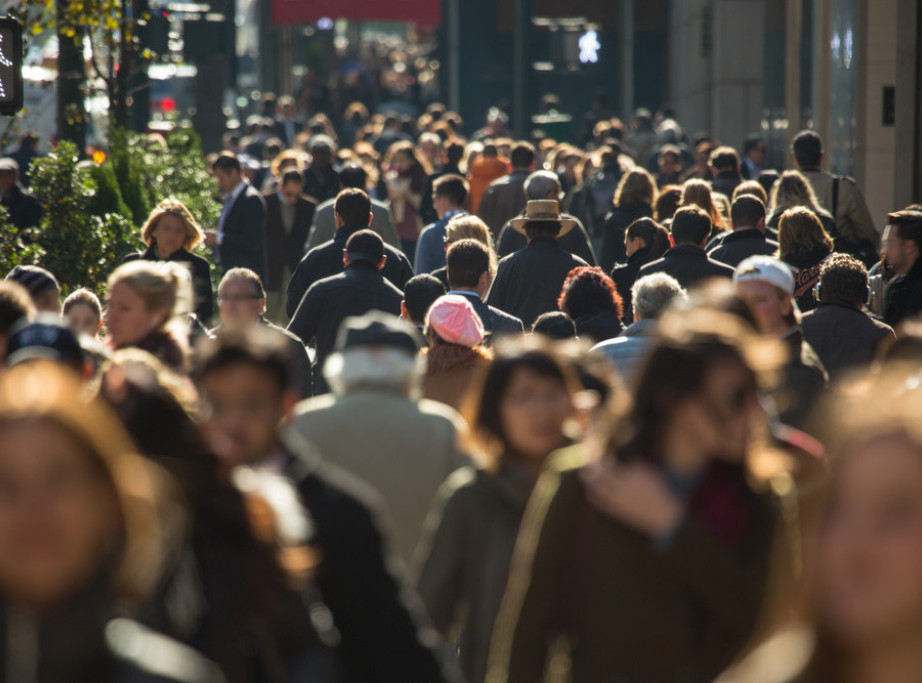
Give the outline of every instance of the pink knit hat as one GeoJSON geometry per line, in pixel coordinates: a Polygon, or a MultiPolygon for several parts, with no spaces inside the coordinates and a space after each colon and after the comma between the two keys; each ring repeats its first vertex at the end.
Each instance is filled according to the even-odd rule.
{"type": "Polygon", "coordinates": [[[482,322],[471,304],[464,295],[444,295],[434,302],[427,313],[426,322],[427,329],[431,329],[443,340],[448,343],[471,347],[481,343],[484,339],[485,333],[482,322]]]}

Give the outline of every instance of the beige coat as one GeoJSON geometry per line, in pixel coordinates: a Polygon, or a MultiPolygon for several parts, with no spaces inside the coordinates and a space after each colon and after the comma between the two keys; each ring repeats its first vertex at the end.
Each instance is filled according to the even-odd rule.
{"type": "Polygon", "coordinates": [[[464,424],[456,412],[441,404],[425,400],[415,402],[395,393],[365,389],[354,391],[340,397],[325,395],[301,402],[291,429],[312,443],[324,460],[345,469],[377,490],[384,500],[392,526],[394,549],[405,564],[409,563],[415,550],[430,506],[440,486],[453,471],[471,463],[457,445],[464,424]]]}
{"type": "MultiPolygon", "coordinates": [[[[844,237],[852,239],[866,239],[877,245],[880,241],[880,236],[860,191],[852,178],[840,177],[835,218],[836,228],[844,237]]],[[[809,181],[822,208],[832,213],[833,188],[834,176],[823,171],[805,171],[804,175],[809,181]]]]}

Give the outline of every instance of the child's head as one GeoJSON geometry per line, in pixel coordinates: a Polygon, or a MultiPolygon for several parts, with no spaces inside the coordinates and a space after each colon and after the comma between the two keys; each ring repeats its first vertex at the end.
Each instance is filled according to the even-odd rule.
{"type": "Polygon", "coordinates": [[[84,335],[95,337],[101,328],[102,320],[102,310],[100,302],[96,294],[86,289],[78,289],[69,295],[63,304],[63,316],[71,329],[77,336],[84,335]]]}

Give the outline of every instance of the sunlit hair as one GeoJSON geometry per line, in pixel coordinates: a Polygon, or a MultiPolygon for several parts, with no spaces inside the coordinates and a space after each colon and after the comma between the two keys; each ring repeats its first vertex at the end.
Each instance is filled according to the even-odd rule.
{"type": "Polygon", "coordinates": [[[643,168],[635,167],[626,172],[622,177],[615,191],[612,204],[617,207],[626,205],[639,204],[646,204],[652,206],[657,192],[656,183],[651,174],[643,168]]]}
{"type": "Polygon", "coordinates": [[[173,494],[168,478],[160,469],[136,454],[134,445],[117,418],[101,400],[91,398],[75,374],[55,363],[38,360],[10,368],[0,376],[0,431],[14,424],[55,425],[72,437],[95,470],[114,494],[119,505],[120,524],[119,537],[112,539],[116,572],[114,577],[116,597],[138,601],[148,596],[160,577],[162,568],[176,557],[172,555],[186,523],[178,506],[166,502],[173,494]]]}
{"type": "Polygon", "coordinates": [[[812,187],[806,177],[798,171],[784,171],[774,185],[771,194],[771,200],[770,215],[793,207],[804,207],[811,210],[818,216],[823,213],[812,187]]]}
{"type": "Polygon", "coordinates": [[[739,184],[734,190],[731,198],[733,202],[740,196],[748,195],[756,197],[764,204],[768,204],[768,196],[762,185],[757,180],[748,180],[739,184]]]}
{"type": "Polygon", "coordinates": [[[357,347],[333,354],[328,358],[323,368],[324,376],[333,392],[340,397],[356,390],[371,389],[390,391],[412,398],[419,398],[420,392],[421,380],[425,370],[425,359],[421,356],[415,356],[404,351],[396,349],[371,347],[357,347]]]}
{"type": "Polygon", "coordinates": [[[180,265],[170,262],[153,262],[138,260],[122,265],[113,272],[108,281],[109,292],[116,284],[123,283],[129,287],[143,299],[148,311],[160,311],[166,314],[163,321],[164,326],[174,317],[188,313],[192,310],[192,300],[191,275],[187,269],[180,265]]]}
{"type": "Polygon", "coordinates": [[[309,155],[302,150],[292,148],[282,152],[273,159],[270,164],[270,172],[273,178],[280,178],[283,173],[288,170],[297,170],[303,173],[309,163],[309,155]]]}
{"type": "Polygon", "coordinates": [[[558,382],[573,397],[580,389],[579,383],[571,367],[559,353],[554,343],[540,335],[525,337],[500,339],[494,347],[494,358],[485,372],[474,380],[462,410],[471,428],[468,447],[472,454],[486,463],[487,467],[495,471],[501,464],[503,456],[509,446],[500,408],[513,377],[518,370],[525,369],[541,376],[558,382]]]}
{"type": "Polygon", "coordinates": [[[153,234],[161,218],[167,215],[175,216],[182,221],[186,233],[186,237],[183,246],[189,252],[204,241],[204,233],[186,206],[176,198],[168,198],[163,200],[154,208],[142,229],[142,239],[146,245],[151,246],[155,239],[153,234]]]}
{"type": "Polygon", "coordinates": [[[62,313],[66,316],[72,308],[78,305],[83,305],[90,308],[98,320],[102,320],[102,307],[99,299],[95,293],[86,288],[82,288],[74,291],[66,298],[63,304],[62,313]]]}
{"type": "Polygon", "coordinates": [[[713,226],[722,231],[726,230],[726,225],[723,216],[719,210],[712,194],[711,186],[706,182],[698,179],[693,179],[685,182],[682,188],[682,195],[680,201],[680,207],[691,205],[697,206],[707,213],[711,220],[713,226]]]}
{"type": "Polygon", "coordinates": [[[804,207],[789,208],[782,214],[778,224],[779,251],[777,256],[782,260],[786,260],[794,254],[809,252],[820,247],[824,247],[830,251],[834,248],[833,240],[826,232],[821,223],[814,212],[804,207]]]}
{"type": "MultiPolygon", "coordinates": [[[[614,453],[623,461],[656,457],[660,454],[664,430],[683,401],[700,395],[713,369],[722,363],[733,363],[744,369],[748,379],[748,390],[752,395],[774,387],[785,356],[783,347],[776,340],[760,337],[733,315],[701,309],[697,310],[667,311],[660,319],[657,339],[635,383],[634,404],[626,415],[613,416],[607,436],[606,450],[614,453]]],[[[750,468],[761,475],[774,476],[766,464],[746,461],[750,468]]]]}
{"type": "Polygon", "coordinates": [[[558,309],[574,320],[581,317],[593,315],[608,311],[620,319],[623,314],[623,302],[611,278],[600,268],[583,266],[571,269],[564,282],[557,303],[558,309]]]}
{"type": "Polygon", "coordinates": [[[495,274],[497,266],[491,231],[481,218],[473,215],[457,215],[450,220],[446,226],[446,235],[444,239],[446,247],[464,239],[473,239],[486,246],[490,254],[490,263],[489,278],[491,282],[495,274]]]}
{"type": "Polygon", "coordinates": [[[656,220],[661,222],[672,218],[676,211],[680,206],[682,195],[682,187],[678,185],[667,185],[660,188],[655,201],[654,210],[654,216],[656,220]]]}

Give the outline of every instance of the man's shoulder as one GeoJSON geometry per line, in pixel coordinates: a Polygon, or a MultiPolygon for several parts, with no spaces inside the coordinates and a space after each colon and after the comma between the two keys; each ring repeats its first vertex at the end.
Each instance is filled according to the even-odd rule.
{"type": "Polygon", "coordinates": [[[660,272],[666,268],[666,260],[664,256],[660,258],[655,260],[641,266],[638,272],[638,278],[648,274],[660,272]]]}

